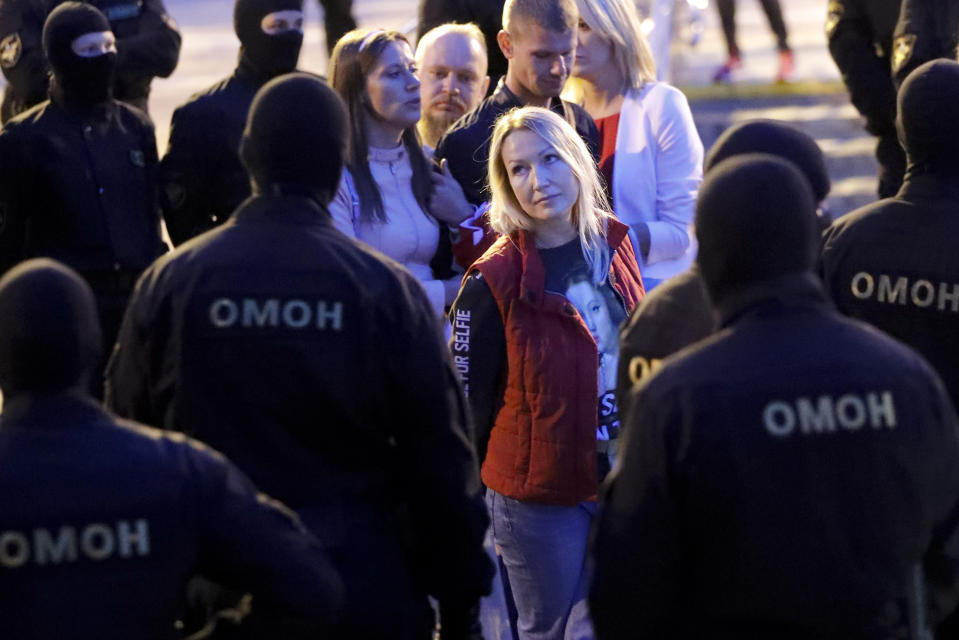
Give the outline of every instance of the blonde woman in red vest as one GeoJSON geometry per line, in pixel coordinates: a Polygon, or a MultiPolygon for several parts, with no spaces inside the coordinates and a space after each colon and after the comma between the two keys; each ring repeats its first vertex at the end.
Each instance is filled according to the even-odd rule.
{"type": "Polygon", "coordinates": [[[608,471],[619,428],[613,385],[604,370],[615,365],[608,336],[645,294],[627,228],[607,212],[607,204],[593,159],[576,131],[561,117],[543,108],[526,107],[506,113],[495,125],[490,153],[491,225],[502,236],[470,269],[451,312],[454,331],[451,347],[468,395],[478,435],[478,445],[496,549],[502,556],[517,607],[520,639],[591,638],[592,633],[586,608],[585,546],[595,507],[599,479],[608,471]]]}

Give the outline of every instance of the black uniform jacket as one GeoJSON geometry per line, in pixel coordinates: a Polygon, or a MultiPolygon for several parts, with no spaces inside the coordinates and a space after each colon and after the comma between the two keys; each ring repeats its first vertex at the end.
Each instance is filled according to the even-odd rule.
{"type": "MultiPolygon", "coordinates": [[[[117,39],[118,55],[114,97],[146,111],[151,82],[154,77],[167,77],[173,73],[178,61],[181,39],[178,27],[166,10],[162,0],[89,0],[106,16],[117,39]]],[[[41,40],[43,26],[47,15],[64,0],[4,0],[0,5],[0,68],[7,80],[1,116],[4,122],[13,116],[46,99],[48,86],[48,71],[41,40]]]]}
{"type": "Polygon", "coordinates": [[[717,322],[705,285],[697,267],[688,270],[665,281],[647,293],[620,331],[620,355],[617,372],[617,395],[620,400],[621,415],[625,410],[623,402],[632,387],[659,368],[663,359],[708,336],[716,329],[717,322]]]}
{"type": "Polygon", "coordinates": [[[952,241],[959,236],[959,184],[929,175],[910,177],[896,197],[868,205],[837,220],[824,234],[821,258],[821,271],[828,292],[841,313],[868,322],[917,350],[938,370],[955,404],[959,402],[959,256],[952,241]]]}
{"type": "Polygon", "coordinates": [[[168,149],[160,164],[160,198],[168,231],[174,244],[178,245],[222,223],[250,194],[249,178],[240,160],[238,151],[249,108],[256,93],[264,83],[242,64],[234,74],[193,97],[173,112],[168,149]]]}
{"type": "Polygon", "coordinates": [[[622,638],[919,638],[917,629],[931,625],[956,603],[959,559],[959,435],[955,414],[937,376],[919,355],[869,327],[842,317],[828,307],[812,274],[790,276],[743,293],[720,309],[722,327],[716,334],[669,359],[635,394],[618,467],[603,491],[594,544],[597,569],[589,603],[599,638],[622,638]]]}
{"type": "Polygon", "coordinates": [[[480,492],[477,463],[466,429],[464,403],[437,320],[420,284],[406,269],[336,230],[328,213],[311,199],[262,194],[247,200],[227,223],[186,243],[148,268],[134,291],[108,372],[108,402],[119,414],[194,435],[224,452],[262,488],[294,508],[328,548],[364,553],[357,540],[371,529],[409,541],[410,566],[416,567],[425,588],[435,596],[477,596],[489,586],[489,563],[481,547],[487,519],[480,492]]]}
{"type": "MultiPolygon", "coordinates": [[[[489,153],[492,133],[496,120],[507,111],[524,106],[516,95],[506,87],[502,80],[493,94],[485,99],[477,108],[461,117],[438,142],[435,155],[436,159],[447,159],[450,171],[463,189],[466,197],[472,204],[479,204],[489,200],[487,181],[489,153]]],[[[597,128],[591,116],[581,106],[556,99],[552,100],[551,109],[572,124],[586,143],[594,158],[598,163],[601,144],[597,128]]]]}
{"type": "Polygon", "coordinates": [[[0,638],[171,639],[181,637],[174,631],[187,580],[196,572],[252,594],[262,613],[283,614],[315,628],[328,622],[342,595],[342,584],[317,543],[288,509],[257,492],[249,480],[222,456],[197,442],[112,417],[88,399],[70,394],[9,397],[0,420],[0,616],[0,638]]]}
{"type": "Polygon", "coordinates": [[[956,59],[959,42],[959,4],[953,0],[902,0],[901,12],[895,29],[892,59],[892,67],[897,86],[901,85],[910,72],[924,63],[937,58],[945,58],[956,59]]]}
{"type": "Polygon", "coordinates": [[[160,216],[156,190],[157,156],[153,126],[145,114],[117,101],[110,100],[90,108],[77,109],[48,100],[8,122],[0,132],[0,272],[25,258],[47,256],[63,262],[87,276],[105,272],[142,270],[166,249],[160,235],[160,216]]]}
{"type": "Polygon", "coordinates": [[[891,62],[893,35],[900,9],[900,0],[831,0],[829,4],[826,31],[830,52],[842,75],[843,81],[849,91],[852,103],[866,119],[868,130],[875,135],[893,134],[896,110],[896,92],[892,79],[891,62]]]}

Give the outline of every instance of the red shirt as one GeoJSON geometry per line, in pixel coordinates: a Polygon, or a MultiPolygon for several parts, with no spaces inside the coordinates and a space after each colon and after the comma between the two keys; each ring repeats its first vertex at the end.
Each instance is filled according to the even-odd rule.
{"type": "Polygon", "coordinates": [[[612,206],[612,188],[614,159],[620,114],[618,113],[594,120],[598,130],[601,143],[601,149],[599,165],[600,172],[604,179],[607,186],[607,191],[612,206]]]}

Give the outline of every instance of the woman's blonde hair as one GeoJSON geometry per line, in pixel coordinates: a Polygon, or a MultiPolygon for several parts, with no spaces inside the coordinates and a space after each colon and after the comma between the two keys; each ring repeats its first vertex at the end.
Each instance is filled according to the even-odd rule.
{"type": "MultiPolygon", "coordinates": [[[[632,0],[577,0],[581,19],[593,30],[612,46],[614,63],[626,79],[626,89],[639,89],[647,82],[656,80],[656,65],[648,41],[642,29],[640,17],[632,0]]],[[[565,93],[571,101],[580,102],[582,97],[581,79],[571,75],[565,93]]]]}
{"type": "Polygon", "coordinates": [[[570,222],[578,233],[584,256],[590,267],[593,282],[600,283],[605,279],[609,268],[610,258],[606,236],[609,205],[594,159],[576,130],[565,120],[549,110],[538,107],[522,107],[507,112],[497,120],[492,136],[488,167],[491,196],[489,217],[492,228],[498,233],[510,236],[521,230],[533,231],[535,222],[522,207],[513,190],[502,155],[503,143],[516,130],[527,130],[536,134],[556,151],[559,156],[569,167],[579,184],[579,192],[570,212],[570,222]]]}

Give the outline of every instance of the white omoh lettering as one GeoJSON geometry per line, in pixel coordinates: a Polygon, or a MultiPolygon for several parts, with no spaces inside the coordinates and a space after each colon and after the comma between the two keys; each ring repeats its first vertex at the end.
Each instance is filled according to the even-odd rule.
{"type": "Polygon", "coordinates": [[[856,431],[867,425],[874,429],[895,428],[897,424],[893,395],[889,390],[862,394],[845,394],[837,398],[827,395],[818,396],[815,401],[807,397],[801,397],[793,401],[774,400],[765,405],[762,414],[762,420],[767,433],[777,437],[792,436],[798,424],[800,434],[807,435],[834,433],[840,428],[850,431],[856,431]]]}
{"type": "Polygon", "coordinates": [[[115,526],[103,523],[93,523],[80,527],[66,525],[55,529],[37,528],[31,532],[7,531],[0,533],[0,567],[13,569],[22,567],[32,560],[38,566],[69,564],[83,559],[100,562],[113,557],[127,558],[150,555],[150,541],[149,522],[143,518],[132,521],[118,521],[115,526]]]}
{"type": "Polygon", "coordinates": [[[921,279],[910,281],[906,276],[892,276],[880,273],[877,277],[867,272],[858,272],[852,278],[850,288],[853,296],[860,300],[867,300],[875,296],[876,301],[883,304],[910,305],[922,309],[931,308],[935,302],[936,310],[959,313],[959,283],[947,282],[934,282],[928,279],[921,279]]]}
{"type": "Polygon", "coordinates": [[[227,329],[237,327],[254,329],[275,328],[304,329],[311,326],[320,330],[330,329],[336,331],[342,330],[344,322],[344,307],[342,302],[331,303],[321,300],[313,302],[299,299],[283,301],[277,298],[260,299],[248,298],[237,300],[226,298],[218,298],[211,303],[208,313],[212,326],[218,329],[227,329]]]}

